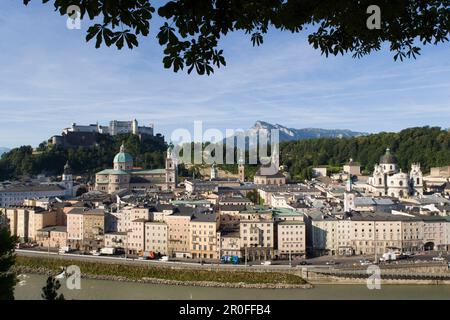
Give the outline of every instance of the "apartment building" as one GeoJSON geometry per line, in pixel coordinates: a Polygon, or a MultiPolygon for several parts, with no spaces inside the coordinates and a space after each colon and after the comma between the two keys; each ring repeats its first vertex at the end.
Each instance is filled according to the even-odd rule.
{"type": "Polygon", "coordinates": [[[219,213],[220,225],[222,230],[231,230],[236,228],[239,227],[240,216],[240,212],[245,210],[246,206],[242,205],[221,205],[219,208],[219,213]]]}
{"type": "Polygon", "coordinates": [[[277,252],[279,257],[285,258],[289,256],[300,256],[305,254],[306,250],[306,232],[305,223],[302,221],[288,220],[277,222],[277,252]]]}
{"type": "Polygon", "coordinates": [[[138,254],[145,250],[146,238],[146,224],[149,219],[141,218],[130,221],[130,229],[128,229],[126,246],[125,248],[129,254],[138,254]]]}
{"type": "Polygon", "coordinates": [[[274,222],[272,214],[272,211],[264,207],[254,206],[256,207],[249,207],[244,211],[240,212],[240,221],[239,226],[241,245],[244,250],[244,254],[251,260],[262,259],[271,259],[274,255],[274,222]]]}
{"type": "Polygon", "coordinates": [[[40,207],[26,206],[16,206],[5,209],[6,213],[6,217],[11,234],[19,237],[19,240],[23,242],[31,242],[36,240],[36,234],[39,229],[56,224],[56,211],[48,211],[40,207]]]}
{"type": "Polygon", "coordinates": [[[151,214],[149,208],[141,207],[132,207],[131,206],[120,209],[115,216],[117,217],[117,232],[127,232],[133,229],[133,221],[141,219],[148,221],[150,220],[151,214]]]}
{"type": "Polygon", "coordinates": [[[447,250],[447,246],[450,244],[447,234],[448,230],[447,226],[449,223],[445,217],[437,216],[417,216],[422,219],[423,223],[423,244],[425,250],[447,250]]]}
{"type": "Polygon", "coordinates": [[[191,257],[194,259],[219,259],[220,236],[217,234],[219,227],[219,216],[213,212],[205,212],[203,213],[194,213],[189,223],[189,231],[190,249],[191,257]]]}
{"type": "Polygon", "coordinates": [[[324,255],[336,255],[338,252],[338,244],[347,243],[342,239],[346,234],[346,224],[343,224],[339,230],[339,237],[338,234],[338,225],[336,217],[320,212],[308,212],[306,221],[307,227],[306,247],[308,251],[317,256],[324,255]]]}
{"type": "Polygon", "coordinates": [[[188,211],[186,212],[176,212],[170,215],[164,216],[164,221],[167,225],[168,231],[168,250],[169,256],[173,257],[182,258],[191,258],[190,247],[190,231],[189,224],[191,219],[192,211],[188,211]]]}
{"type": "Polygon", "coordinates": [[[67,213],[67,234],[68,244],[73,248],[80,250],[85,250],[87,251],[101,247],[103,243],[103,238],[105,226],[105,213],[103,209],[91,209],[76,207],[67,213]]]}
{"type": "Polygon", "coordinates": [[[145,251],[152,251],[164,255],[168,255],[168,228],[167,224],[162,222],[153,221],[151,222],[145,222],[145,251]]]}
{"type": "Polygon", "coordinates": [[[127,245],[128,236],[128,232],[108,232],[110,233],[105,233],[104,238],[104,247],[110,248],[114,248],[125,249],[127,245]]]}
{"type": "Polygon", "coordinates": [[[62,247],[67,246],[67,226],[49,226],[36,231],[36,241],[40,247],[45,247],[58,248],[62,247]]]}
{"type": "Polygon", "coordinates": [[[228,256],[236,256],[242,258],[244,255],[242,248],[239,227],[235,230],[221,230],[219,234],[219,241],[220,245],[219,250],[219,257],[228,256]]]}

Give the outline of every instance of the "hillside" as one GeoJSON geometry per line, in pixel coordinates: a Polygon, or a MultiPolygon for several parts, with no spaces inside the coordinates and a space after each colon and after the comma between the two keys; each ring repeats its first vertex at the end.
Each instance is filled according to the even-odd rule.
{"type": "Polygon", "coordinates": [[[2,154],[7,152],[11,149],[4,147],[0,147],[0,158],[2,154]]]}
{"type": "MultiPolygon", "coordinates": [[[[329,165],[333,167],[340,167],[351,158],[360,163],[367,174],[372,171],[374,165],[384,153],[386,148],[390,148],[397,158],[400,166],[403,170],[409,170],[411,163],[420,162],[424,172],[428,172],[430,167],[450,165],[450,132],[437,127],[420,127],[406,129],[396,133],[389,133],[385,132],[363,136],[340,138],[316,138],[282,142],[280,146],[281,164],[287,166],[293,180],[301,180],[311,177],[311,167],[318,165],[329,165]]],[[[135,165],[147,168],[159,168],[164,166],[164,154],[167,146],[162,142],[150,141],[140,142],[136,136],[130,135],[123,136],[105,136],[96,147],[63,150],[43,144],[34,152],[30,145],[16,148],[4,154],[0,161],[0,180],[15,178],[24,175],[44,173],[57,175],[61,173],[67,159],[76,174],[84,174],[89,176],[101,169],[111,167],[114,156],[119,150],[120,145],[124,140],[127,150],[135,157],[135,165]]],[[[209,175],[195,166],[188,169],[181,167],[179,173],[191,178],[197,170],[196,176],[209,175]]],[[[221,169],[232,174],[237,174],[237,165],[219,165],[221,169]]],[[[257,167],[249,164],[246,168],[246,178],[251,179],[257,167]]]]}
{"type": "Polygon", "coordinates": [[[69,161],[70,165],[75,173],[89,176],[102,169],[112,167],[113,158],[118,151],[123,141],[127,150],[134,158],[134,165],[146,168],[160,168],[164,166],[164,154],[167,148],[166,144],[157,140],[144,140],[142,143],[137,136],[129,134],[116,136],[102,135],[101,139],[97,145],[93,147],[80,147],[76,149],[71,148],[65,149],[53,146],[48,146],[47,143],[42,143],[36,151],[30,146],[24,146],[13,149],[3,155],[0,161],[0,180],[17,178],[23,175],[34,175],[42,173],[53,175],[61,174],[65,163],[69,161]]]}
{"type": "Polygon", "coordinates": [[[424,172],[429,171],[430,167],[450,165],[450,132],[437,127],[418,127],[403,130],[397,133],[388,133],[384,132],[365,136],[338,139],[332,138],[309,139],[305,140],[285,142],[280,144],[281,163],[288,166],[291,177],[300,180],[310,177],[312,167],[318,165],[341,166],[351,158],[360,163],[367,174],[372,170],[374,165],[384,153],[386,148],[390,148],[397,158],[400,166],[404,170],[409,170],[411,163],[420,163],[424,172]]]}

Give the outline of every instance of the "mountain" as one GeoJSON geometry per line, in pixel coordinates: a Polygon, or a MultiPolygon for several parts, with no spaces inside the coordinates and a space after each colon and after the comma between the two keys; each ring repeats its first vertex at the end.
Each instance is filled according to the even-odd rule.
{"type": "Polygon", "coordinates": [[[8,152],[9,151],[11,150],[9,148],[1,147],[0,148],[0,156],[4,153],[8,152]]]}
{"type": "Polygon", "coordinates": [[[279,138],[280,142],[285,141],[293,141],[314,138],[335,138],[356,137],[361,136],[368,135],[368,133],[362,132],[357,132],[345,129],[331,129],[311,128],[307,128],[299,129],[289,128],[279,124],[270,124],[270,123],[259,120],[248,130],[253,133],[258,133],[259,131],[268,132],[270,138],[270,130],[275,129],[279,129],[279,138]]]}

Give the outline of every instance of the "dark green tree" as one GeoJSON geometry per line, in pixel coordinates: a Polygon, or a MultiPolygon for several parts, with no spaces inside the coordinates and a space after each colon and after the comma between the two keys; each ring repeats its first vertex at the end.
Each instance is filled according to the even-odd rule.
{"type": "MultiPolygon", "coordinates": [[[[450,0],[376,0],[251,0],[189,0],[167,1],[156,10],[153,1],[141,0],[114,1],[110,0],[42,0],[43,3],[53,3],[54,8],[62,15],[68,14],[68,6],[73,5],[79,6],[81,19],[85,22],[90,19],[92,24],[87,31],[86,41],[95,41],[95,47],[99,49],[103,42],[108,47],[115,45],[119,50],[126,46],[131,49],[139,45],[140,38],[149,35],[151,21],[155,12],[163,19],[157,36],[159,43],[164,49],[163,63],[165,68],[171,68],[176,72],[186,67],[189,74],[194,70],[199,74],[212,74],[213,68],[227,65],[219,45],[219,40],[229,33],[239,31],[248,35],[254,47],[263,44],[265,34],[271,29],[296,33],[307,32],[309,44],[326,56],[349,53],[358,58],[381,49],[383,44],[387,44],[395,59],[414,58],[420,53],[421,45],[442,43],[448,41],[450,25],[450,0]],[[367,9],[372,5],[378,5],[381,13],[380,29],[368,29],[367,22],[373,12],[367,9]]],[[[74,9],[68,15],[74,19],[79,15],[74,9]]],[[[26,6],[32,0],[24,0],[26,6]]]]}
{"type": "Polygon", "coordinates": [[[62,174],[64,165],[68,160],[74,173],[88,176],[92,176],[98,171],[112,166],[112,162],[115,155],[119,150],[121,144],[125,143],[127,150],[134,158],[135,165],[150,169],[159,168],[163,168],[165,159],[164,156],[167,147],[162,139],[143,139],[142,141],[137,137],[131,134],[112,136],[103,135],[98,138],[98,144],[92,147],[64,148],[58,146],[48,145],[43,146],[38,152],[33,153],[33,149],[29,146],[24,146],[13,149],[3,155],[0,161],[0,180],[7,179],[13,179],[22,176],[34,175],[44,173],[51,175],[58,175],[62,174]]]}
{"type": "Polygon", "coordinates": [[[65,300],[64,296],[63,294],[59,294],[59,296],[57,291],[60,289],[61,285],[59,281],[52,276],[49,276],[47,279],[46,284],[47,285],[42,288],[42,292],[41,297],[45,300],[65,300]]]}
{"type": "Polygon", "coordinates": [[[16,282],[16,277],[15,273],[11,271],[11,267],[15,264],[15,257],[14,250],[17,242],[17,238],[11,235],[8,229],[0,226],[0,300],[14,300],[14,289],[16,282]]]}
{"type": "Polygon", "coordinates": [[[412,163],[420,163],[423,172],[427,172],[432,167],[450,165],[450,132],[437,127],[418,127],[406,129],[396,133],[383,132],[366,136],[350,138],[323,138],[284,142],[280,143],[280,162],[288,167],[293,180],[301,181],[312,177],[311,167],[318,165],[328,165],[331,172],[335,172],[351,158],[360,163],[365,174],[369,173],[373,170],[374,164],[379,162],[380,156],[384,154],[386,148],[390,148],[395,155],[401,168],[408,171],[412,163]]]}

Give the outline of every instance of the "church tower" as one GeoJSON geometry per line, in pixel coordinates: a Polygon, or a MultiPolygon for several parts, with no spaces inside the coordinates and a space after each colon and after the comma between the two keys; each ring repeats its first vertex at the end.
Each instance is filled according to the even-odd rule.
{"type": "Polygon", "coordinates": [[[167,190],[173,190],[176,188],[177,182],[177,167],[176,162],[173,155],[173,147],[174,147],[172,143],[170,143],[167,151],[166,164],[165,169],[166,167],[166,180],[167,190]]]}
{"type": "Polygon", "coordinates": [[[355,193],[353,192],[345,192],[344,195],[344,213],[345,211],[347,213],[353,211],[355,207],[354,201],[355,203],[355,193]]]}
{"type": "Polygon", "coordinates": [[[69,196],[73,196],[73,178],[71,169],[69,165],[68,161],[67,161],[64,167],[64,169],[62,177],[62,184],[66,191],[66,195],[69,196]]]}
{"type": "Polygon", "coordinates": [[[215,161],[211,166],[210,178],[211,180],[219,178],[218,177],[218,172],[217,167],[215,163],[215,161]]]}
{"type": "Polygon", "coordinates": [[[411,193],[413,195],[423,195],[423,174],[421,170],[421,167],[419,163],[415,163],[411,165],[411,170],[409,176],[410,181],[411,193]]]}
{"type": "Polygon", "coordinates": [[[132,133],[133,135],[137,135],[139,134],[138,123],[136,119],[135,118],[132,122],[132,133]]]}
{"type": "Polygon", "coordinates": [[[239,181],[242,183],[246,182],[245,181],[245,172],[244,159],[242,154],[241,154],[238,161],[238,171],[239,181]]]}

